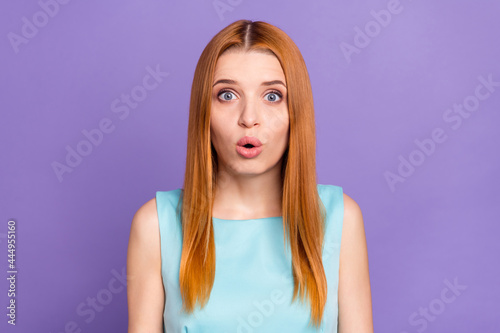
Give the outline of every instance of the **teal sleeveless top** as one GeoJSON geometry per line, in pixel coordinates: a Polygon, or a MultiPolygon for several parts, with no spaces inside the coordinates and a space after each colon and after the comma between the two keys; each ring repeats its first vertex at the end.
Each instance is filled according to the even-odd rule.
{"type": "Polygon", "coordinates": [[[298,295],[292,304],[293,282],[290,245],[285,248],[283,222],[282,217],[271,217],[243,220],[227,220],[213,217],[214,238],[216,251],[216,269],[215,278],[208,303],[201,309],[196,305],[195,312],[188,314],[182,312],[182,301],[179,284],[179,273],[182,244],[181,219],[177,207],[181,202],[181,189],[155,192],[159,222],[161,249],[161,267],[162,279],[166,297],[163,318],[165,333],[218,333],[222,332],[249,333],[285,332],[290,333],[323,332],[336,333],[338,325],[338,299],[339,259],[344,210],[342,188],[338,186],[317,184],[318,192],[327,212],[326,229],[322,258],[327,281],[327,299],[321,325],[318,330],[309,323],[311,313],[308,298],[302,304],[298,295]]]}

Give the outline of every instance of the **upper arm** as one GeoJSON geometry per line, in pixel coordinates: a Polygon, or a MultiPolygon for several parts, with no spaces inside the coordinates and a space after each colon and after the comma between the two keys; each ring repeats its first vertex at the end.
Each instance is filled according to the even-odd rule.
{"type": "Polygon", "coordinates": [[[338,292],[339,302],[339,333],[348,333],[352,332],[363,333],[373,333],[373,325],[371,295],[371,290],[369,276],[368,257],[363,218],[360,207],[353,199],[344,193],[344,215],[340,254],[339,271],[339,288],[338,292]]]}
{"type": "Polygon", "coordinates": [[[163,332],[163,314],[165,297],[162,279],[161,270],[160,236],[159,229],[158,216],[156,208],[156,198],[153,198],[140,207],[133,217],[131,225],[127,256],[127,289],[128,311],[129,319],[128,324],[128,332],[132,333],[153,332],[158,333],[163,332]]]}

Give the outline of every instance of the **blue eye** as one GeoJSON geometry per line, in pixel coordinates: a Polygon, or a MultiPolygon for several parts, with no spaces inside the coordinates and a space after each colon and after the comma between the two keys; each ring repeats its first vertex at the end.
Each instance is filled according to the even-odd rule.
{"type": "Polygon", "coordinates": [[[225,101],[229,101],[232,100],[231,95],[235,96],[234,95],[234,93],[228,90],[222,90],[219,94],[219,99],[222,95],[222,99],[225,101]]]}
{"type": "Polygon", "coordinates": [[[282,97],[281,93],[280,93],[277,91],[273,91],[265,95],[270,97],[270,99],[266,99],[271,102],[275,102],[279,101],[282,97]]]}

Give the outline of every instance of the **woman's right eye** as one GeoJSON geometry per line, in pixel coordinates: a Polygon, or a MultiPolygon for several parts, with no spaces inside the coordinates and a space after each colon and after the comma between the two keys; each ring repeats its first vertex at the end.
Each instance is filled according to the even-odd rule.
{"type": "Polygon", "coordinates": [[[220,92],[218,96],[224,101],[228,101],[232,100],[231,96],[234,96],[234,93],[230,91],[226,90],[224,90],[220,92]]]}

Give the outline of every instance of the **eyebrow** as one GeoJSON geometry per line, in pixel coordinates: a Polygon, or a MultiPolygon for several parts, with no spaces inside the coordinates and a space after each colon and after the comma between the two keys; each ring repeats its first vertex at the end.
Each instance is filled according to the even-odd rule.
{"type": "MultiPolygon", "coordinates": [[[[275,80],[271,81],[266,81],[261,84],[263,86],[268,86],[278,84],[280,84],[287,88],[285,84],[280,80],[275,80]]],[[[212,85],[214,86],[220,83],[233,84],[237,84],[237,81],[229,79],[221,79],[217,81],[212,85]]]]}

